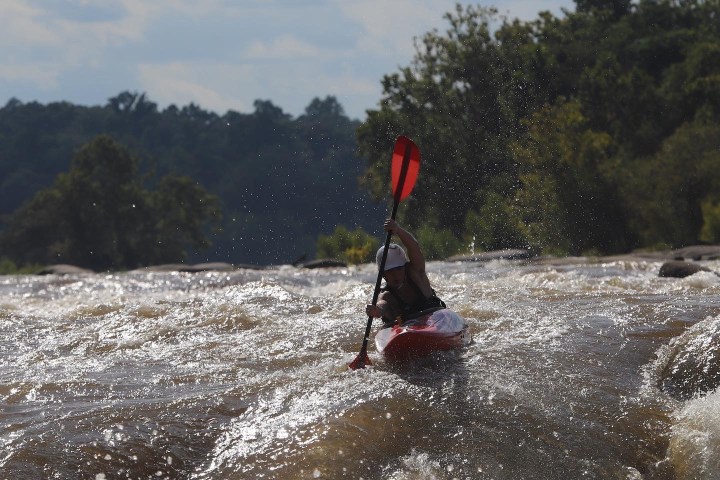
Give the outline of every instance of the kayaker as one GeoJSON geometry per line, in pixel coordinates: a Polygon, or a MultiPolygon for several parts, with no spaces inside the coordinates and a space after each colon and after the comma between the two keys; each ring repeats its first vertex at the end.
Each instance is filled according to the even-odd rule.
{"type": "MultiPolygon", "coordinates": [[[[384,229],[398,237],[407,250],[407,252],[399,245],[391,243],[388,248],[388,253],[383,273],[386,283],[379,296],[376,305],[367,305],[366,313],[374,318],[382,318],[384,323],[383,327],[388,327],[411,318],[415,314],[431,308],[445,307],[444,302],[438,298],[430,283],[429,279],[426,273],[426,263],[420,245],[413,235],[403,228],[394,219],[387,219],[384,224],[384,229]]],[[[384,250],[382,245],[376,255],[376,262],[379,269],[384,250]]]]}

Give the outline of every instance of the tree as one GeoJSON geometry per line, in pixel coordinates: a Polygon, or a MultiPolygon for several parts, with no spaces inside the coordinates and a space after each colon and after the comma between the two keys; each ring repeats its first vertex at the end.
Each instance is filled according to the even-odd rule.
{"type": "Polygon", "coordinates": [[[332,235],[319,235],[317,242],[317,250],[319,258],[330,258],[340,260],[352,264],[370,262],[374,261],[375,252],[379,246],[379,241],[360,228],[353,231],[349,230],[345,227],[341,225],[336,227],[332,235]]]}
{"type": "Polygon", "coordinates": [[[517,214],[529,244],[536,249],[552,253],[564,253],[579,254],[591,249],[597,249],[603,252],[622,251],[632,244],[613,177],[615,165],[612,154],[612,143],[609,134],[590,130],[577,102],[566,102],[552,107],[548,106],[528,119],[529,134],[526,140],[517,143],[514,150],[517,161],[522,165],[520,176],[521,186],[515,194],[517,214]]]}
{"type": "Polygon", "coordinates": [[[156,260],[171,261],[175,259],[184,259],[186,255],[185,249],[189,245],[198,250],[204,250],[210,247],[211,243],[207,235],[208,223],[216,224],[221,220],[218,199],[214,196],[210,195],[191,178],[170,175],[163,178],[155,191],[150,193],[150,199],[153,211],[160,213],[149,231],[154,234],[156,251],[153,256],[156,260]]]}
{"type": "Polygon", "coordinates": [[[720,201],[716,202],[709,200],[702,203],[703,226],[700,233],[700,239],[705,242],[715,244],[720,243],[720,201]]]}
{"type": "Polygon", "coordinates": [[[629,13],[631,6],[631,0],[575,0],[576,8],[577,12],[590,12],[594,9],[601,10],[606,10],[612,12],[614,18],[618,18],[629,13]]]}
{"type": "MultiPolygon", "coordinates": [[[[672,160],[658,154],[686,122],[717,122],[720,93],[720,3],[716,0],[576,0],[577,10],[560,19],[544,11],[532,22],[508,21],[489,9],[459,6],[446,17],[450,25],[446,33],[430,32],[419,41],[411,65],[383,78],[383,96],[379,110],[368,112],[368,120],[358,131],[359,150],[368,160],[363,184],[379,199],[387,190],[387,156],[395,136],[402,134],[412,137],[423,151],[423,172],[407,205],[410,224],[427,224],[452,231],[456,238],[487,248],[529,245],[571,254],[592,250],[609,253],[639,246],[641,242],[672,238],[672,244],[696,240],[704,211],[712,216],[714,201],[685,193],[696,175],[667,166],[682,188],[672,201],[660,196],[672,193],[649,177],[652,160],[671,166],[672,160]],[[684,233],[653,232],[641,213],[669,202],[671,222],[652,214],[660,229],[673,224],[684,233]]],[[[712,157],[713,145],[702,141],[692,150],[698,159],[712,157]]],[[[680,151],[671,153],[694,167],[698,164],[680,151]]]]}
{"type": "Polygon", "coordinates": [[[477,208],[470,209],[466,215],[464,226],[464,239],[467,244],[471,244],[481,250],[496,250],[524,246],[527,242],[518,218],[516,209],[511,198],[506,198],[496,192],[491,191],[484,194],[478,194],[477,208]]]}
{"type": "Polygon", "coordinates": [[[338,119],[347,118],[345,115],[344,109],[335,96],[328,96],[324,99],[314,98],[305,109],[305,116],[318,119],[319,118],[328,118],[336,120],[338,119]]]}
{"type": "Polygon", "coordinates": [[[132,268],[153,263],[184,260],[186,246],[205,247],[208,243],[203,229],[219,217],[217,200],[187,178],[167,177],[161,180],[157,191],[151,192],[144,188],[138,170],[138,160],[108,136],[100,136],[81,148],[74,157],[70,171],[59,175],[53,186],[42,190],[12,215],[0,239],[0,244],[9,257],[25,263],[71,263],[98,270],[132,268]]]}
{"type": "Polygon", "coordinates": [[[368,120],[358,130],[359,151],[370,161],[363,182],[378,199],[387,193],[387,156],[397,135],[404,134],[414,139],[423,153],[423,171],[407,208],[410,225],[432,220],[440,227],[461,233],[467,213],[478,189],[491,188],[506,196],[511,191],[516,172],[508,147],[509,140],[521,130],[519,122],[525,108],[532,108],[535,99],[522,93],[535,72],[537,45],[533,44],[531,28],[519,24],[507,25],[501,34],[503,41],[517,49],[517,55],[509,55],[503,48],[504,44],[492,40],[490,25],[498,18],[495,10],[469,6],[465,8],[458,6],[454,13],[446,16],[451,26],[445,37],[435,32],[427,33],[418,45],[416,56],[411,66],[383,79],[384,96],[379,111],[368,111],[368,120]],[[517,66],[528,66],[527,71],[517,66]]]}
{"type": "Polygon", "coordinates": [[[154,102],[150,102],[144,93],[141,94],[125,91],[109,99],[107,106],[115,112],[118,113],[142,115],[157,112],[157,106],[154,102]]]}
{"type": "Polygon", "coordinates": [[[138,174],[138,160],[107,136],[101,136],[80,149],[74,158],[69,173],[59,175],[56,185],[60,193],[64,219],[69,223],[68,245],[65,254],[71,261],[94,269],[134,267],[132,255],[136,252],[135,237],[137,228],[149,210],[148,200],[138,174]]]}
{"type": "Polygon", "coordinates": [[[357,182],[363,168],[355,142],[355,130],[360,122],[348,118],[335,98],[312,99],[302,116],[294,119],[268,100],[259,100],[251,113],[229,111],[222,115],[208,111],[195,104],[168,107],[160,112],[144,94],[122,92],[102,107],[77,106],[62,102],[49,104],[9,102],[0,111],[0,230],[6,228],[6,217],[41,189],[52,186],[57,176],[68,171],[75,151],[102,133],[107,133],[143,160],[137,167],[144,187],[156,188],[159,178],[167,175],[188,176],[220,198],[225,216],[220,230],[212,232],[213,249],[202,253],[188,244],[184,246],[190,261],[200,261],[211,255],[214,259],[236,263],[288,263],[303,253],[314,255],[317,236],[341,224],[351,229],[372,226],[372,219],[382,218],[383,206],[369,199],[357,182]]]}
{"type": "Polygon", "coordinates": [[[631,217],[634,229],[644,245],[665,245],[680,247],[693,244],[704,237],[708,242],[713,237],[716,212],[715,206],[720,200],[720,130],[717,124],[700,120],[684,125],[664,141],[661,148],[656,154],[636,161],[625,177],[622,186],[628,212],[631,217]]]}

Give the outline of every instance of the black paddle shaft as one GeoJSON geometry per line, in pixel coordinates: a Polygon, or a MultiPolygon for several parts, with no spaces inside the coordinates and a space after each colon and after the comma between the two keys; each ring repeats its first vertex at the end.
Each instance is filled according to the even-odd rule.
{"type": "MultiPolygon", "coordinates": [[[[412,149],[412,143],[406,143],[402,164],[396,188],[394,192],[393,207],[391,215],[391,219],[395,219],[400,201],[401,196],[409,166],[412,149]]],[[[384,268],[387,258],[390,241],[392,236],[392,232],[388,232],[385,240],[384,249],[379,269],[374,292],[372,302],[372,306],[376,305],[379,297],[384,268]]],[[[359,356],[363,365],[367,350],[368,341],[370,336],[373,319],[372,315],[369,314],[362,346],[359,356]]]]}

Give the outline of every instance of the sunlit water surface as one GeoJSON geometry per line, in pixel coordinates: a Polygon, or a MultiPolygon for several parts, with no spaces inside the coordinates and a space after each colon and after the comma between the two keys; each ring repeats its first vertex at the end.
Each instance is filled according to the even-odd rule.
{"type": "MultiPolygon", "coordinates": [[[[374,367],[353,372],[346,368],[359,350],[366,321],[364,306],[371,298],[376,274],[371,265],[345,269],[307,270],[284,267],[267,270],[193,274],[139,272],[69,276],[0,276],[0,479],[106,479],[125,478],[256,479],[344,478],[385,479],[549,479],[574,478],[661,479],[720,478],[720,392],[715,391],[720,359],[720,277],[705,271],[684,279],[658,278],[659,262],[622,261],[569,266],[455,263],[430,263],[430,277],[443,299],[469,322],[475,342],[468,348],[403,367],[389,367],[370,349],[374,367]],[[671,368],[676,360],[686,371],[671,368]]],[[[705,263],[719,272],[720,262],[705,263]]]]}

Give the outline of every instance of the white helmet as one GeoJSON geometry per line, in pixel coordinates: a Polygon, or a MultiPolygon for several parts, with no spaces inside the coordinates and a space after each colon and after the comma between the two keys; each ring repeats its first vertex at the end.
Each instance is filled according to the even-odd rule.
{"type": "MultiPolygon", "coordinates": [[[[390,243],[388,249],[388,253],[384,269],[384,271],[403,266],[409,261],[406,253],[403,248],[396,244],[390,243]]],[[[380,247],[376,255],[376,262],[379,269],[381,263],[384,250],[384,247],[380,247]]]]}

